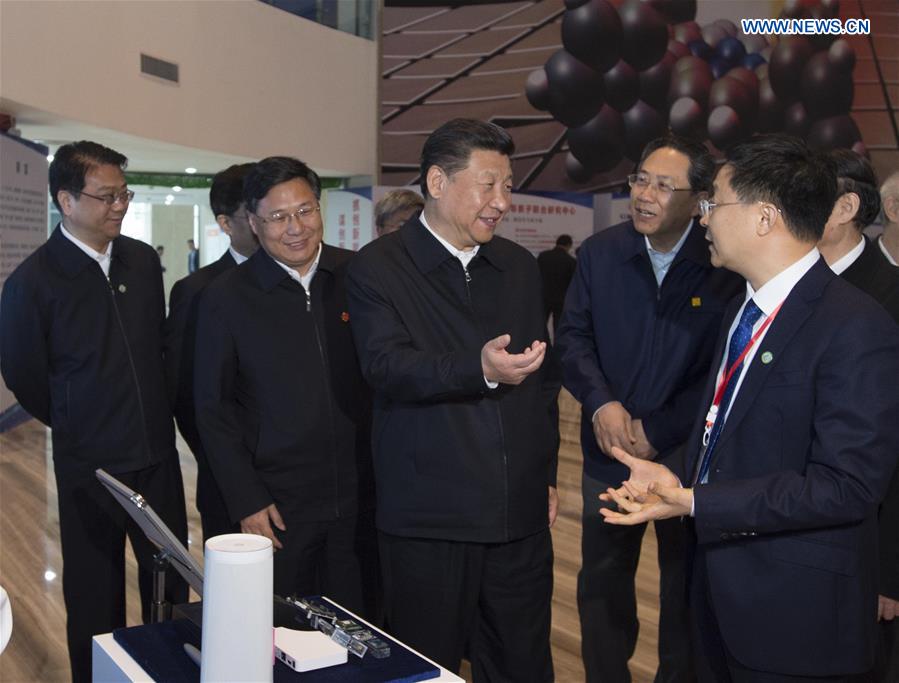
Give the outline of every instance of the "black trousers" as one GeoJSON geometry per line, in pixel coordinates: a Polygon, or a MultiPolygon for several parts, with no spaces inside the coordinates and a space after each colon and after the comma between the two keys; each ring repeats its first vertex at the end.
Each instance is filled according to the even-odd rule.
{"type": "MultiPolygon", "coordinates": [[[[645,524],[633,527],[614,526],[604,523],[598,509],[604,505],[597,497],[610,486],[584,473],[582,483],[584,506],[582,522],[582,567],[578,575],[577,600],[581,624],[582,654],[587,683],[625,683],[631,680],[628,663],[634,653],[639,629],[636,600],[635,579],[645,524]]],[[[685,528],[679,518],[655,523],[660,571],[659,666],[655,681],[692,683],[695,679],[687,605],[686,568],[685,556],[687,539],[685,528]]]]}
{"type": "MultiPolygon", "coordinates": [[[[760,671],[747,668],[737,661],[729,652],[720,635],[720,629],[709,599],[709,591],[704,552],[699,548],[693,561],[690,594],[690,600],[694,642],[696,646],[697,680],[701,683],[846,683],[849,679],[843,676],[829,677],[815,677],[797,676],[760,671]]],[[[821,657],[826,657],[828,653],[821,653],[821,657]]]]}
{"type": "Polygon", "coordinates": [[[875,665],[873,670],[864,674],[852,678],[852,683],[894,683],[899,681],[899,618],[892,621],[880,621],[877,626],[877,638],[875,654],[875,665]]]}
{"type": "MultiPolygon", "coordinates": [[[[67,638],[73,682],[78,683],[91,681],[92,636],[126,626],[125,575],[125,537],[130,539],[138,564],[138,578],[144,623],[149,621],[152,601],[152,576],[153,558],[157,550],[127,513],[91,472],[74,476],[68,473],[56,476],[58,496],[63,567],[62,584],[67,616],[67,638]]],[[[124,484],[143,496],[176,537],[186,545],[187,533],[184,492],[178,459],[174,457],[165,462],[142,470],[114,475],[124,484]]],[[[187,602],[188,588],[173,569],[166,576],[166,598],[172,604],[187,602]]]]}
{"type": "Polygon", "coordinates": [[[204,545],[206,540],[215,536],[233,533],[240,533],[240,524],[232,522],[211,471],[205,460],[205,456],[200,456],[194,451],[198,463],[197,478],[197,507],[200,517],[204,545]]]}
{"type": "Polygon", "coordinates": [[[372,511],[334,520],[313,522],[304,521],[302,513],[281,511],[287,531],[274,530],[284,548],[274,552],[274,593],[284,597],[293,596],[324,595],[334,600],[347,609],[373,622],[379,621],[380,578],[377,551],[377,538],[372,511]]]}
{"type": "Polygon", "coordinates": [[[878,624],[878,631],[879,641],[877,651],[874,677],[877,683],[887,683],[899,681],[899,616],[892,621],[883,621],[878,624]]]}
{"type": "Polygon", "coordinates": [[[534,535],[506,543],[488,544],[412,538],[379,533],[387,625],[390,633],[451,671],[458,672],[463,654],[467,648],[474,682],[541,682],[554,680],[550,644],[553,552],[550,532],[545,530],[534,535]]]}

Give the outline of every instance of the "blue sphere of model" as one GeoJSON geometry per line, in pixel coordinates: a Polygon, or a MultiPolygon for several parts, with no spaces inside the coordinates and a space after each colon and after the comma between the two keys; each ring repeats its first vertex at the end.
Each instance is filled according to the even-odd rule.
{"type": "Polygon", "coordinates": [[[737,37],[729,36],[720,41],[715,49],[716,55],[732,65],[737,64],[746,56],[746,50],[741,41],[737,37]]]}

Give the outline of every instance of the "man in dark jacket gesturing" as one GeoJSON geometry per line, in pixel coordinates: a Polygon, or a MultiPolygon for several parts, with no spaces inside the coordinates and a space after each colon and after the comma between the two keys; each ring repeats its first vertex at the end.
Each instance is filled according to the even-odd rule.
{"type": "Polygon", "coordinates": [[[378,501],[377,514],[388,625],[393,633],[449,669],[457,670],[467,641],[475,681],[544,681],[553,678],[549,645],[552,551],[548,526],[556,515],[555,462],[559,436],[552,411],[558,388],[546,380],[543,362],[546,349],[539,276],[535,259],[522,248],[493,234],[510,205],[512,139],[502,128],[460,118],[438,128],[424,143],[420,181],[426,205],[422,214],[364,248],[350,266],[348,278],[350,313],[363,373],[375,392],[373,442],[378,501]]]}

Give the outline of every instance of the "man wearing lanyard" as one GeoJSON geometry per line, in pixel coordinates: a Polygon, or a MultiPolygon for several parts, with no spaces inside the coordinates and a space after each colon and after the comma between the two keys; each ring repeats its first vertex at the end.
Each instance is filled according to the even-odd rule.
{"type": "Polygon", "coordinates": [[[899,372],[899,330],[876,302],[833,274],[815,249],[836,197],[836,176],[830,160],[810,152],[802,141],[784,136],[765,136],[733,149],[715,181],[713,200],[700,203],[713,261],[747,278],[747,295],[729,308],[716,357],[723,359],[707,385],[703,420],[697,421],[679,478],[662,465],[637,459],[617,448],[613,454],[632,469],[629,481],[603,497],[618,504],[619,511],[603,510],[607,523],[634,524],[653,519],[690,516],[694,537],[691,595],[701,681],[825,681],[863,672],[872,667],[877,606],[877,506],[883,498],[899,452],[899,397],[893,384],[899,372]]]}

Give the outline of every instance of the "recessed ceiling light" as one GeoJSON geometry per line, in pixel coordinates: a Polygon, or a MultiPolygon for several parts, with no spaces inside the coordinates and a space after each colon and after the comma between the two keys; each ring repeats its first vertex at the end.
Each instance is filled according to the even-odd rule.
{"type": "Polygon", "coordinates": [[[47,160],[48,162],[52,162],[54,159],[55,158],[53,154],[48,154],[47,156],[47,160]]]}
{"type": "Polygon", "coordinates": [[[189,167],[185,168],[185,173],[190,174],[195,174],[197,171],[197,169],[193,167],[189,167]]]}
{"type": "Polygon", "coordinates": [[[183,188],[181,186],[175,185],[177,186],[173,186],[172,189],[175,192],[181,192],[183,188]]]}
{"type": "Polygon", "coordinates": [[[55,579],[57,575],[56,573],[51,570],[47,570],[44,575],[45,581],[49,582],[55,579]]]}

